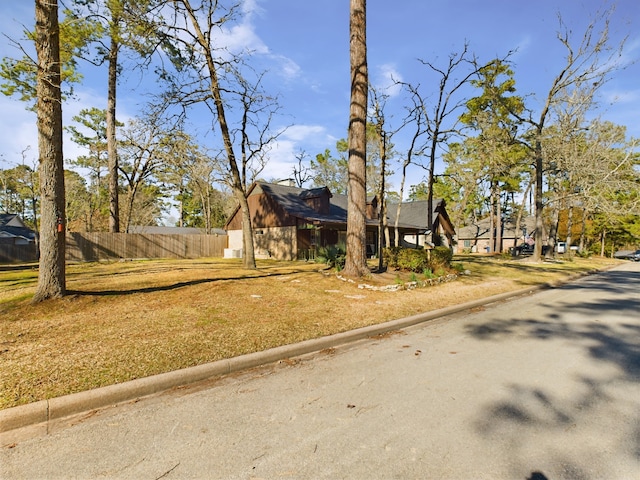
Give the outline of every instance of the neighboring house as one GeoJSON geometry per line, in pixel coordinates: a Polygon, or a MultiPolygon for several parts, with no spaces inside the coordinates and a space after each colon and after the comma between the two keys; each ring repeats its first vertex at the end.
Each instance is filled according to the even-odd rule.
{"type": "Polygon", "coordinates": [[[0,214],[0,262],[24,262],[37,260],[38,255],[37,246],[37,236],[36,232],[27,227],[19,216],[15,214],[0,214]]]}
{"type": "Polygon", "coordinates": [[[36,240],[36,232],[27,227],[22,220],[17,214],[0,214],[0,244],[21,245],[26,245],[35,244],[36,240]]]}
{"type": "MultiPolygon", "coordinates": [[[[457,237],[457,253],[487,253],[490,249],[490,237],[489,226],[490,222],[489,218],[485,218],[474,224],[460,228],[457,237]]],[[[527,242],[532,242],[535,228],[535,217],[529,216],[522,219],[518,231],[516,229],[515,220],[507,219],[503,222],[502,229],[502,245],[501,252],[508,252],[511,247],[527,242]]],[[[496,235],[494,231],[494,242],[496,235]]]]}
{"type": "MultiPolygon", "coordinates": [[[[290,182],[275,184],[258,182],[251,185],[247,195],[253,228],[255,254],[257,258],[272,258],[286,260],[314,258],[317,247],[331,245],[346,244],[347,202],[347,195],[332,194],[327,187],[305,189],[292,186],[290,182]]],[[[399,231],[403,239],[408,238],[418,238],[418,244],[427,230],[426,202],[414,202],[415,205],[402,210],[399,225],[399,231]],[[422,216],[416,213],[422,208],[422,216]]],[[[367,201],[365,216],[366,220],[367,254],[371,256],[377,252],[379,220],[378,199],[374,197],[367,201]]],[[[243,249],[242,217],[238,206],[229,219],[225,227],[229,237],[229,249],[239,252],[243,249]]],[[[438,225],[446,230],[448,239],[455,233],[444,210],[444,201],[434,201],[434,205],[438,205],[438,212],[433,217],[439,219],[438,225]]],[[[393,230],[395,217],[388,218],[389,231],[393,230]]]]}
{"type": "MultiPolygon", "coordinates": [[[[399,226],[401,239],[400,244],[406,247],[431,247],[426,238],[429,231],[428,224],[428,201],[414,201],[401,203],[399,226]]],[[[432,204],[433,213],[432,220],[436,239],[436,244],[441,244],[445,246],[452,246],[454,242],[455,230],[446,210],[446,202],[442,199],[433,199],[432,204]]],[[[397,216],[397,204],[388,204],[387,209],[388,226],[391,244],[394,244],[395,232],[395,220],[397,216]]]]}

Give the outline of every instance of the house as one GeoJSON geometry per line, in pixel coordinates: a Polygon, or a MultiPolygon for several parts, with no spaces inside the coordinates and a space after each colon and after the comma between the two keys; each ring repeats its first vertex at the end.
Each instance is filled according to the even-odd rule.
{"type": "MultiPolygon", "coordinates": [[[[423,201],[404,202],[400,204],[400,215],[399,228],[401,237],[400,242],[402,246],[414,248],[425,247],[430,248],[426,237],[430,230],[427,226],[428,220],[428,201],[423,201]]],[[[442,199],[434,199],[432,203],[432,220],[436,245],[452,246],[454,242],[455,230],[446,210],[446,202],[442,199]]],[[[391,244],[394,244],[394,230],[398,204],[388,204],[387,209],[388,226],[390,233],[391,244]]]]}
{"type": "MultiPolygon", "coordinates": [[[[477,223],[460,228],[457,237],[457,253],[485,253],[490,251],[490,234],[489,230],[490,218],[485,218],[478,221],[477,223]]],[[[510,248],[528,241],[532,241],[535,228],[535,217],[528,216],[521,219],[520,226],[516,232],[515,219],[504,219],[502,226],[502,245],[501,252],[508,252],[510,248]]],[[[494,241],[496,236],[494,231],[494,241]]]]}
{"type": "Polygon", "coordinates": [[[28,245],[35,244],[36,240],[36,232],[27,227],[18,214],[0,214],[0,244],[21,245],[28,245]]]}
{"type": "MultiPolygon", "coordinates": [[[[272,258],[286,260],[314,258],[317,247],[331,245],[346,244],[347,202],[347,195],[334,194],[325,187],[307,189],[295,187],[289,182],[274,184],[262,182],[256,182],[250,186],[247,195],[254,236],[254,250],[257,258],[272,258]]],[[[420,244],[420,240],[428,231],[427,227],[426,202],[412,202],[416,204],[402,209],[398,229],[403,239],[410,238],[413,245],[420,244]],[[422,215],[418,214],[422,208],[422,215]]],[[[365,213],[367,253],[372,256],[378,249],[379,210],[377,197],[368,199],[365,213]]],[[[243,243],[241,210],[238,206],[225,225],[228,236],[230,250],[241,252],[243,243]]],[[[455,233],[444,210],[444,201],[433,201],[438,210],[433,219],[438,219],[438,226],[446,231],[448,239],[455,233]]],[[[388,217],[388,224],[391,231],[395,222],[395,209],[389,209],[394,211],[388,217]]]]}
{"type": "Polygon", "coordinates": [[[36,232],[27,227],[19,216],[15,214],[0,214],[0,262],[20,262],[35,261],[38,256],[37,241],[37,236],[36,232]]]}

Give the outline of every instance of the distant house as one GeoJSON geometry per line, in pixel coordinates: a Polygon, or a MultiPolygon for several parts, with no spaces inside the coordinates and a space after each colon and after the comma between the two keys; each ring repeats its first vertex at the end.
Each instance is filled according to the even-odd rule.
{"type": "MultiPolygon", "coordinates": [[[[476,223],[462,227],[458,230],[456,253],[485,253],[490,251],[490,233],[489,228],[490,222],[490,218],[484,218],[476,223]]],[[[533,237],[535,228],[535,217],[529,216],[523,218],[517,231],[515,221],[511,219],[507,219],[503,222],[502,229],[502,243],[501,252],[508,252],[510,248],[525,242],[533,241],[533,237]]],[[[494,241],[496,237],[496,232],[494,232],[494,241]]]]}
{"type": "MultiPolygon", "coordinates": [[[[331,245],[346,244],[347,204],[347,195],[332,194],[327,187],[305,189],[296,187],[287,182],[276,184],[258,182],[251,185],[247,195],[254,236],[254,245],[256,258],[272,258],[286,260],[313,258],[318,247],[331,245]]],[[[427,226],[426,202],[411,202],[403,205],[398,227],[404,243],[409,243],[413,246],[425,244],[422,239],[428,231],[427,226]]],[[[374,255],[378,250],[379,210],[377,197],[369,198],[365,210],[367,254],[374,255]]],[[[241,208],[237,207],[224,227],[229,237],[229,249],[240,252],[243,247],[241,208]]],[[[442,201],[435,201],[434,205],[438,206],[434,219],[438,220],[437,224],[446,231],[447,238],[452,238],[454,231],[449,221],[442,201]]],[[[391,232],[395,221],[395,209],[389,209],[388,225],[391,232]]]]}
{"type": "Polygon", "coordinates": [[[36,232],[27,227],[22,220],[17,214],[0,214],[0,262],[19,262],[34,261],[38,258],[37,245],[37,236],[36,232]]]}
{"type": "Polygon", "coordinates": [[[22,220],[17,214],[0,214],[0,244],[25,245],[35,244],[36,240],[36,232],[27,227],[22,220]]]}
{"type": "MultiPolygon", "coordinates": [[[[400,210],[399,228],[401,237],[400,245],[408,247],[431,247],[427,242],[427,234],[429,233],[428,222],[428,201],[414,201],[410,202],[402,202],[400,210]]],[[[432,203],[432,215],[433,229],[438,242],[445,246],[452,246],[454,242],[455,230],[446,210],[446,202],[442,199],[434,199],[432,203]]],[[[391,244],[394,244],[394,228],[397,215],[397,204],[391,204],[387,206],[387,214],[389,231],[391,240],[391,244]]]]}

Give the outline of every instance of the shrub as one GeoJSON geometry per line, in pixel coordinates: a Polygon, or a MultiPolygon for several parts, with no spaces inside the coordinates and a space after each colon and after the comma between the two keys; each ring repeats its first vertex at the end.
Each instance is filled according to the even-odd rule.
{"type": "Polygon", "coordinates": [[[425,271],[434,272],[439,270],[444,271],[449,269],[451,260],[453,255],[451,251],[448,247],[436,247],[432,250],[428,250],[398,247],[394,247],[383,250],[383,255],[388,267],[393,269],[414,272],[421,272],[426,275],[425,271]]]}
{"type": "Polygon", "coordinates": [[[456,264],[451,264],[451,268],[452,268],[457,272],[460,274],[464,272],[465,270],[465,268],[463,264],[461,263],[454,263],[456,264]]]}
{"type": "Polygon", "coordinates": [[[324,263],[331,268],[336,268],[336,270],[341,271],[344,267],[346,260],[346,249],[344,245],[328,245],[330,246],[318,247],[316,255],[316,263],[324,263]]]}
{"type": "Polygon", "coordinates": [[[398,268],[398,255],[402,247],[391,247],[389,248],[384,248],[382,252],[384,261],[388,267],[396,269],[398,268]]]}
{"type": "Polygon", "coordinates": [[[449,247],[439,246],[431,250],[431,258],[429,262],[429,266],[433,272],[439,269],[448,269],[450,265],[453,255],[453,254],[449,247]]]}
{"type": "Polygon", "coordinates": [[[388,249],[383,249],[383,255],[388,267],[399,270],[414,272],[421,272],[426,268],[428,268],[428,257],[427,252],[423,250],[400,247],[393,247],[388,249]]]}
{"type": "Polygon", "coordinates": [[[416,272],[420,272],[424,270],[424,268],[428,268],[429,263],[428,252],[424,250],[413,249],[409,248],[403,248],[398,255],[398,268],[405,271],[416,272]]]}
{"type": "Polygon", "coordinates": [[[426,279],[431,279],[435,278],[435,276],[431,270],[431,269],[427,269],[429,268],[423,270],[423,277],[426,279]]]}

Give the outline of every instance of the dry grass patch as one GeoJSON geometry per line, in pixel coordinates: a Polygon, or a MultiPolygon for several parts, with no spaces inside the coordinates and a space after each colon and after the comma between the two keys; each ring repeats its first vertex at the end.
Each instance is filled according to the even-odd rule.
{"type": "MultiPolygon", "coordinates": [[[[555,264],[531,264],[486,257],[457,257],[471,273],[454,282],[408,291],[382,292],[359,289],[358,285],[342,281],[316,264],[260,261],[257,270],[245,270],[238,260],[211,259],[142,261],[69,265],[67,279],[68,297],[35,305],[29,304],[37,283],[37,270],[33,267],[0,269],[0,409],[138,378],[366,326],[544,282],[558,281],[570,274],[603,267],[608,263],[600,260],[580,260],[555,264]]],[[[361,281],[380,284],[408,280],[408,276],[393,271],[361,281]]]]}

